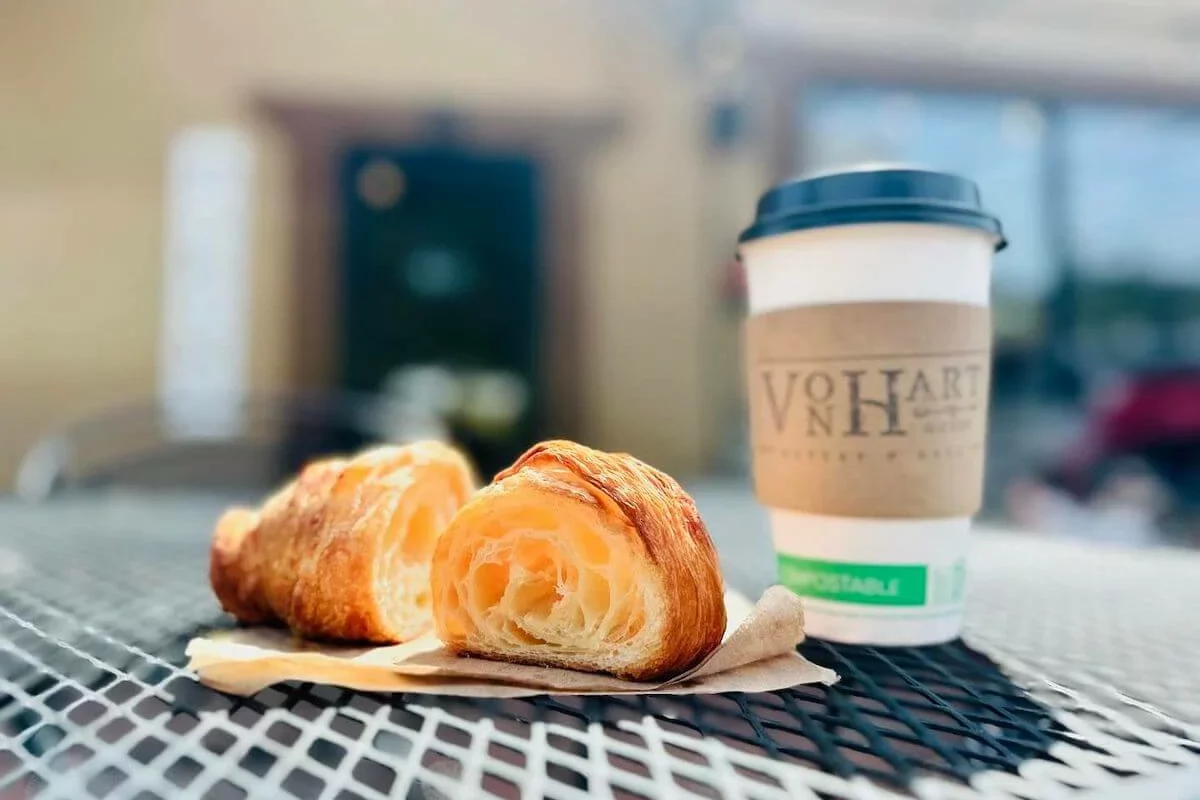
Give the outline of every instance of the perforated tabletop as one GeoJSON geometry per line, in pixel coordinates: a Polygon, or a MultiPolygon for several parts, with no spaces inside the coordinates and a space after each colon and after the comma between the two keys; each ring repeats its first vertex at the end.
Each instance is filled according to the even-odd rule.
{"type": "MultiPolygon", "coordinates": [[[[186,640],[223,620],[206,584],[207,535],[216,506],[202,503],[134,500],[38,508],[0,507],[0,800],[25,797],[206,798],[545,797],[920,798],[1200,797],[1200,557],[1185,552],[1105,549],[1005,535],[981,535],[973,556],[967,641],[924,649],[849,647],[806,642],[804,654],[844,676],[835,688],[805,686],[782,692],[704,697],[541,698],[485,702],[446,698],[365,694],[306,684],[284,684],[243,700],[208,690],[182,669],[186,640]]],[[[753,503],[714,489],[696,491],[733,583],[753,593],[769,582],[770,549],[753,503]]]]}

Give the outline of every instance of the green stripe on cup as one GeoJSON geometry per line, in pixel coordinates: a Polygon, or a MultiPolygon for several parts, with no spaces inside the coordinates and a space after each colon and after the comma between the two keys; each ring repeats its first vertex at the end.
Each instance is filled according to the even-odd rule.
{"type": "Polygon", "coordinates": [[[823,561],[780,554],[778,558],[781,583],[799,595],[850,604],[887,606],[924,606],[926,601],[927,567],[917,565],[872,565],[823,561]]]}

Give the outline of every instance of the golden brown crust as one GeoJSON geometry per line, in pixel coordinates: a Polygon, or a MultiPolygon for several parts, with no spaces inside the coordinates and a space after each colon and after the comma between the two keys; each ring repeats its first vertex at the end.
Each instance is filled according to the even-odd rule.
{"type": "Polygon", "coordinates": [[[216,524],[210,559],[210,582],[223,608],[243,622],[264,622],[272,618],[270,610],[259,600],[254,578],[247,574],[245,561],[239,557],[245,539],[258,525],[258,511],[237,506],[224,512],[216,524]]]}
{"type": "Polygon", "coordinates": [[[701,661],[720,644],[726,625],[722,583],[715,549],[692,500],[675,480],[629,455],[605,453],[568,441],[549,441],[532,448],[462,509],[437,545],[433,562],[434,614],[437,635],[454,651],[511,661],[608,672],[633,680],[654,680],[680,674],[701,661]],[[589,609],[572,605],[588,585],[594,590],[589,609]]]}
{"type": "Polygon", "coordinates": [[[244,623],[282,622],[301,636],[387,643],[410,640],[428,627],[428,564],[436,538],[473,489],[472,471],[461,453],[434,441],[401,447],[382,447],[364,452],[351,460],[331,459],[308,464],[294,481],[268,499],[260,511],[241,508],[228,510],[217,523],[211,552],[210,581],[223,608],[244,623]]]}

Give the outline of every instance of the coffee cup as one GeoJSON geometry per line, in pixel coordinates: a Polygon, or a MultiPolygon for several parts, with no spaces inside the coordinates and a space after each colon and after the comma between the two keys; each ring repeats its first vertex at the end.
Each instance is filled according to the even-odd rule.
{"type": "Polygon", "coordinates": [[[753,224],[738,237],[749,297],[746,348],[755,492],[768,511],[781,582],[805,598],[806,629],[811,636],[842,642],[887,645],[922,645],[948,641],[961,634],[969,530],[982,499],[992,332],[989,303],[992,255],[1005,244],[999,220],[984,211],[976,184],[956,175],[909,167],[870,167],[813,176],[780,184],[762,195],[753,224]]]}

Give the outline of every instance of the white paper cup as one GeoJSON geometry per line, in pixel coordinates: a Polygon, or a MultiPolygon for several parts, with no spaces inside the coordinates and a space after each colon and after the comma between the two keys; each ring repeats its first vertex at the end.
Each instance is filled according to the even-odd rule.
{"type": "MultiPolygon", "coordinates": [[[[840,642],[888,645],[921,645],[949,641],[961,633],[968,534],[981,489],[982,435],[986,405],[986,353],[979,353],[979,331],[972,357],[984,367],[983,381],[974,388],[972,411],[964,411],[967,382],[960,379],[955,341],[948,341],[934,354],[860,352],[854,347],[890,350],[881,342],[868,346],[819,327],[827,317],[853,333],[882,308],[924,309],[986,321],[993,251],[1004,244],[997,222],[980,210],[974,185],[956,177],[921,171],[891,169],[854,173],[848,186],[802,188],[789,199],[765,194],[757,220],[740,241],[749,294],[748,366],[753,397],[772,368],[772,393],[752,406],[757,492],[767,506],[782,582],[805,598],[807,634],[840,642]],[[919,419],[907,417],[889,432],[891,408],[847,405],[843,387],[894,365],[896,407],[910,414],[906,401],[927,402],[919,419]],[[836,403],[809,403],[806,436],[793,439],[786,457],[769,440],[783,396],[831,397],[836,403]],[[950,510],[925,514],[920,498],[909,495],[932,487],[929,468],[954,480],[969,473],[972,486],[958,486],[956,498],[934,498],[929,507],[950,510]],[[975,414],[974,429],[951,434],[923,433],[918,427],[955,416],[965,420],[975,414]],[[781,316],[788,327],[774,329],[769,358],[757,342],[754,320],[781,316]],[[877,423],[873,430],[857,430],[843,412],[849,408],[877,423]],[[897,451],[879,449],[887,433],[896,433],[897,451]],[[765,481],[759,470],[769,457],[772,481],[765,481]],[[849,194],[848,211],[839,216],[837,200],[849,194]],[[937,386],[941,377],[955,377],[955,385],[937,386]],[[789,341],[787,330],[810,331],[789,341]],[[792,493],[786,484],[792,480],[805,482],[792,493]],[[786,376],[779,364],[796,359],[786,376]],[[919,369],[929,384],[911,377],[919,369]],[[923,477],[909,480],[909,467],[923,477]],[[816,315],[796,309],[821,309],[816,315]]],[[[878,401],[880,382],[855,394],[860,401],[869,390],[878,401]]],[[[842,174],[816,179],[836,184],[842,174]]]]}

